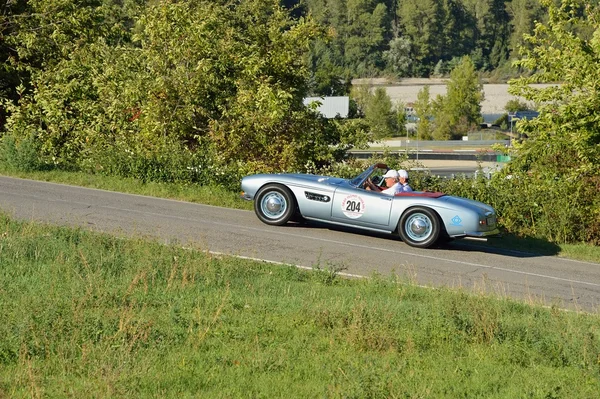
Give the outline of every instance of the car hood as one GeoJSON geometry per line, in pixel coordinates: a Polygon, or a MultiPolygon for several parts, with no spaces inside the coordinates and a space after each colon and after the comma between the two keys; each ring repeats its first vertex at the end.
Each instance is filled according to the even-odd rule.
{"type": "Polygon", "coordinates": [[[279,174],[283,178],[289,179],[297,181],[303,181],[307,183],[324,184],[338,185],[345,181],[346,179],[328,176],[315,175],[305,174],[279,174]]]}

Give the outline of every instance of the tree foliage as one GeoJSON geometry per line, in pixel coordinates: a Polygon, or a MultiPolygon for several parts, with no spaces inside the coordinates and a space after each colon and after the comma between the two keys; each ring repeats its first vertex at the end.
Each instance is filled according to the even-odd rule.
{"type": "Polygon", "coordinates": [[[556,151],[572,158],[571,162],[560,164],[563,173],[576,175],[596,170],[600,152],[600,73],[598,66],[600,59],[600,9],[580,1],[563,1],[559,7],[554,6],[552,2],[542,1],[549,9],[549,20],[547,25],[538,23],[533,35],[527,36],[527,40],[533,48],[523,48],[524,58],[518,62],[518,66],[534,71],[532,75],[511,81],[511,93],[522,97],[539,105],[540,117],[520,126],[531,138],[521,151],[525,158],[533,157],[540,161],[547,157],[549,151],[556,151]],[[531,87],[530,83],[556,83],[549,87],[543,88],[531,87]],[[558,149],[562,146],[569,146],[568,155],[558,149]]]}
{"type": "Polygon", "coordinates": [[[510,17],[511,33],[509,37],[510,47],[514,56],[518,56],[519,47],[527,46],[531,48],[525,40],[525,35],[532,33],[536,21],[545,21],[547,15],[539,0],[514,0],[506,3],[506,10],[510,17]]]}
{"type": "Polygon", "coordinates": [[[433,138],[432,133],[433,129],[432,122],[433,115],[432,104],[430,98],[430,90],[429,86],[424,86],[419,92],[417,96],[417,100],[414,104],[414,110],[418,119],[417,126],[417,137],[421,140],[429,140],[433,138]]]}
{"type": "MultiPolygon", "coordinates": [[[[429,76],[437,66],[470,54],[478,70],[491,71],[506,64],[510,54],[514,31],[518,30],[517,37],[532,27],[534,18],[539,16],[537,12],[522,12],[521,6],[511,7],[512,2],[501,0],[401,0],[302,0],[304,10],[332,32],[331,39],[325,45],[328,51],[321,48],[311,54],[315,57],[314,73],[324,74],[323,67],[330,74],[343,73],[337,77],[344,79],[346,74],[352,77],[368,77],[392,74],[399,77],[416,76],[429,76]]],[[[445,70],[451,71],[452,65],[445,70]]]]}
{"type": "Polygon", "coordinates": [[[434,103],[435,126],[434,137],[439,140],[459,138],[479,124],[482,120],[481,111],[481,103],[484,97],[483,90],[483,86],[475,69],[475,67],[470,57],[465,56],[453,70],[450,75],[450,79],[447,84],[447,91],[445,96],[438,96],[434,103]]]}
{"type": "MultiPolygon", "coordinates": [[[[328,95],[346,95],[349,87],[345,82],[353,78],[394,75],[399,77],[428,76],[434,72],[447,74],[463,56],[470,55],[478,70],[489,71],[499,68],[505,72],[508,58],[515,56],[514,49],[523,43],[522,34],[531,32],[535,20],[544,20],[545,14],[538,0],[402,0],[292,0],[280,2],[293,20],[299,21],[312,18],[329,32],[326,36],[313,41],[310,52],[311,94],[328,95]]],[[[17,47],[19,55],[27,69],[49,66],[96,39],[103,38],[110,47],[126,42],[136,21],[143,10],[165,2],[141,0],[63,0],[56,1],[38,0],[12,0],[0,5],[0,31],[7,40],[0,41],[0,62],[4,63],[0,77],[0,91],[4,82],[8,82],[9,98],[18,98],[15,89],[20,79],[28,83],[29,77],[12,71],[8,74],[4,73],[10,62],[5,62],[7,54],[17,47]]],[[[230,2],[222,0],[205,2],[226,9],[245,2],[230,2]]]]}
{"type": "Polygon", "coordinates": [[[389,70],[394,73],[395,76],[402,77],[410,76],[410,73],[413,62],[411,55],[411,44],[409,39],[405,37],[398,37],[389,42],[389,50],[384,51],[383,57],[387,64],[389,70]]]}
{"type": "Polygon", "coordinates": [[[107,46],[127,42],[130,36],[128,26],[135,16],[136,3],[132,1],[119,3],[110,0],[62,1],[36,0],[27,2],[21,14],[13,14],[10,19],[11,33],[6,39],[15,51],[13,61],[19,71],[25,71],[31,79],[18,88],[19,96],[18,107],[5,103],[13,113],[6,125],[17,142],[33,135],[50,162],[67,165],[77,158],[86,156],[85,143],[92,141],[89,132],[102,130],[102,122],[99,117],[102,113],[102,104],[99,99],[95,78],[103,69],[103,62],[99,57],[107,46]]]}
{"type": "Polygon", "coordinates": [[[351,94],[353,101],[355,101],[358,107],[359,116],[363,117],[364,121],[370,132],[370,137],[372,141],[381,140],[385,138],[401,135],[405,132],[405,124],[406,118],[402,104],[394,105],[384,88],[380,87],[373,88],[367,85],[363,85],[354,87],[351,94]]]}
{"type": "Polygon", "coordinates": [[[306,108],[302,101],[307,92],[310,73],[306,61],[311,42],[323,36],[323,30],[308,18],[296,19],[277,1],[246,0],[233,5],[228,2],[157,2],[140,9],[120,3],[36,0],[32,2],[33,14],[44,14],[51,22],[37,21],[26,24],[39,23],[59,40],[54,41],[32,36],[28,24],[15,32],[21,62],[32,72],[32,91],[25,92],[9,121],[10,134],[17,140],[32,134],[42,143],[41,154],[46,161],[59,165],[162,180],[187,179],[208,183],[212,180],[223,183],[227,177],[234,181],[249,171],[302,170],[308,161],[322,165],[341,159],[347,149],[366,140],[362,127],[323,119],[306,108]],[[125,30],[125,25],[134,19],[132,10],[139,11],[136,24],[125,30]]]}
{"type": "Polygon", "coordinates": [[[29,80],[26,71],[19,71],[16,65],[16,58],[17,54],[14,48],[11,44],[8,39],[15,30],[15,22],[12,18],[13,15],[22,13],[26,8],[26,2],[22,0],[16,1],[5,1],[0,4],[0,133],[3,129],[7,115],[6,110],[7,102],[16,101],[19,95],[18,90],[22,80],[29,80]]]}
{"type": "Polygon", "coordinates": [[[392,103],[384,88],[380,87],[376,87],[365,111],[365,119],[370,127],[374,139],[379,140],[396,135],[397,131],[397,115],[392,103]]]}
{"type": "Polygon", "coordinates": [[[598,193],[600,189],[600,90],[600,8],[583,1],[564,0],[557,6],[553,1],[545,0],[541,3],[548,8],[548,23],[537,23],[533,34],[526,37],[527,46],[522,47],[523,58],[518,62],[518,66],[531,71],[531,75],[511,81],[510,92],[539,105],[540,116],[530,121],[518,121],[518,128],[527,134],[528,139],[515,147],[516,155],[505,171],[516,182],[530,182],[537,187],[543,187],[544,194],[536,197],[534,208],[545,217],[550,214],[557,218],[567,214],[573,214],[570,223],[558,224],[561,228],[570,230],[560,233],[554,232],[553,238],[562,240],[581,239],[600,242],[600,204],[598,193]],[[547,87],[533,87],[532,83],[550,83],[547,87]],[[567,203],[571,209],[567,212],[567,203]]]}

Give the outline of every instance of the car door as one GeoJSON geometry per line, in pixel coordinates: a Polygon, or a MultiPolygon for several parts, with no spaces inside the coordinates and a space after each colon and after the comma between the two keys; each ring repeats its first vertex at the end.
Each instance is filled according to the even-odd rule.
{"type": "Polygon", "coordinates": [[[332,208],[332,221],[341,222],[354,225],[369,227],[389,229],[391,208],[393,200],[393,196],[356,188],[340,187],[334,193],[332,208]]]}

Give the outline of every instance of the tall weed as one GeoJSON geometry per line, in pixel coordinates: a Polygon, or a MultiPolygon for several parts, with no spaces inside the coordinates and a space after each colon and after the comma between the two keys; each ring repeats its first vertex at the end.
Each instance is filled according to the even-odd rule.
{"type": "Polygon", "coordinates": [[[16,171],[29,172],[42,169],[44,165],[40,157],[40,144],[35,134],[29,133],[22,138],[18,138],[11,134],[6,134],[0,138],[0,161],[7,169],[16,171]]]}

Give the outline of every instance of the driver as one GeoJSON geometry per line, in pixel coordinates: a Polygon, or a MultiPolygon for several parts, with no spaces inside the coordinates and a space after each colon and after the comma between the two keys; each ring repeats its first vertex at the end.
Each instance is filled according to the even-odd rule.
{"type": "Polygon", "coordinates": [[[386,173],[383,177],[385,184],[385,188],[381,188],[374,184],[370,179],[370,178],[366,180],[366,184],[365,189],[380,192],[384,194],[390,195],[394,195],[401,190],[401,186],[398,179],[399,175],[396,170],[390,169],[386,173]]]}

